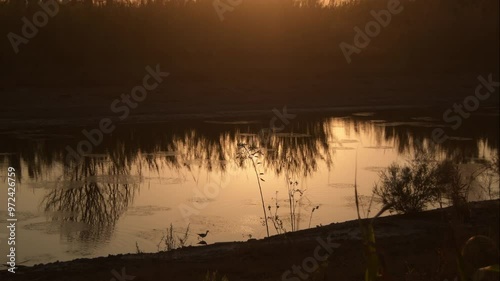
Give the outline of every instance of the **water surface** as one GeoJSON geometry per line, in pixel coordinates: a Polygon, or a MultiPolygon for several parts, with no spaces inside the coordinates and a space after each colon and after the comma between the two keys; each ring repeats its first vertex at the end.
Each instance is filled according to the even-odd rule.
{"type": "MultiPolygon", "coordinates": [[[[375,214],[379,207],[376,201],[371,203],[372,187],[378,182],[378,173],[392,163],[410,161],[417,150],[423,149],[441,159],[449,158],[461,163],[463,171],[471,171],[498,150],[498,114],[478,112],[457,131],[448,128],[439,119],[439,112],[418,113],[402,112],[359,112],[345,115],[312,115],[300,114],[281,130],[272,134],[261,134],[262,130],[268,128],[272,116],[233,119],[229,118],[147,124],[119,124],[112,135],[105,135],[103,141],[77,163],[66,163],[65,146],[75,147],[84,138],[80,128],[52,128],[3,131],[0,143],[0,170],[5,172],[10,165],[18,170],[17,207],[17,261],[28,265],[112,254],[136,252],[137,246],[144,252],[154,252],[170,223],[180,237],[188,225],[191,229],[187,245],[198,245],[197,234],[210,230],[205,242],[236,241],[265,237],[266,233],[258,184],[260,180],[268,215],[279,215],[287,232],[292,230],[289,212],[288,189],[296,189],[295,229],[301,229],[354,219],[356,215],[353,187],[356,167],[363,215],[375,214]],[[239,159],[237,155],[242,143],[260,148],[263,154],[255,161],[258,172],[257,177],[250,159],[239,159]],[[434,127],[444,127],[453,138],[442,144],[435,144],[430,137],[434,127]]],[[[488,195],[477,185],[470,195],[469,200],[489,199],[488,195]]],[[[6,204],[0,204],[0,229],[5,229],[6,204]]],[[[7,253],[6,235],[1,233],[0,253],[7,253]]],[[[6,202],[6,192],[1,192],[0,201],[6,202]]],[[[270,222],[270,233],[275,235],[276,231],[270,222]]],[[[5,185],[5,173],[0,178],[5,185]]]]}

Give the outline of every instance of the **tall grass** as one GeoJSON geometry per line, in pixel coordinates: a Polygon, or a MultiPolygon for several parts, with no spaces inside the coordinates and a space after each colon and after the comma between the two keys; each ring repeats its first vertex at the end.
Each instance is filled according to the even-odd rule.
{"type": "MultiPolygon", "coordinates": [[[[289,211],[290,223],[291,231],[295,231],[299,230],[300,219],[300,215],[303,197],[305,190],[298,187],[299,183],[293,180],[287,176],[286,182],[287,186],[287,191],[289,206],[289,211]]],[[[312,219],[312,212],[311,217],[312,219]]],[[[309,225],[310,228],[310,222],[309,225]]]]}
{"type": "MultiPolygon", "coordinates": [[[[286,201],[289,205],[289,209],[286,216],[282,216],[278,213],[281,206],[279,203],[278,195],[278,191],[276,191],[276,197],[274,198],[275,202],[274,206],[268,205],[269,214],[268,219],[273,225],[277,234],[285,234],[290,231],[292,232],[297,231],[300,229],[301,214],[303,207],[304,194],[306,190],[298,188],[298,181],[290,181],[288,178],[289,184],[287,185],[288,191],[288,198],[286,201]],[[289,229],[287,224],[284,222],[289,221],[289,229]],[[294,195],[298,192],[298,196],[294,195]],[[274,214],[273,211],[273,206],[274,208],[274,214]]],[[[319,205],[313,206],[310,201],[308,206],[312,206],[310,211],[308,228],[310,228],[314,212],[319,209],[319,205]]]]}
{"type": "Polygon", "coordinates": [[[379,252],[376,245],[376,239],[373,225],[373,221],[392,207],[391,203],[386,204],[373,218],[365,220],[361,219],[360,210],[360,205],[358,193],[357,176],[357,152],[356,150],[355,169],[354,181],[355,203],[357,212],[357,216],[362,237],[364,254],[366,262],[367,263],[364,278],[365,281],[390,280],[383,257],[379,252]]]}
{"type": "Polygon", "coordinates": [[[257,147],[243,143],[239,143],[238,146],[239,150],[237,156],[241,161],[245,161],[246,159],[250,159],[256,178],[258,184],[263,211],[264,217],[263,217],[266,228],[267,236],[268,237],[270,236],[268,222],[268,218],[265,206],[265,202],[263,196],[261,182],[265,180],[260,176],[264,174],[259,171],[257,166],[261,164],[258,160],[262,154],[261,150],[257,147]]]}
{"type": "Polygon", "coordinates": [[[165,232],[162,237],[157,246],[158,250],[159,251],[163,250],[168,251],[184,247],[186,244],[189,236],[190,230],[190,226],[188,225],[182,235],[175,235],[173,224],[169,224],[171,225],[167,228],[166,234],[165,232]],[[164,245],[162,246],[162,241],[164,245]]]}
{"type": "Polygon", "coordinates": [[[21,44],[19,54],[15,55],[6,36],[10,31],[21,35],[22,17],[31,18],[38,9],[37,0],[29,1],[9,0],[0,3],[0,33],[4,38],[0,43],[0,72],[4,85],[35,84],[76,84],[88,85],[120,83],[127,77],[140,75],[145,64],[160,63],[181,77],[188,77],[193,81],[220,78],[285,78],[294,75],[298,77],[321,77],[328,73],[337,73],[337,77],[352,70],[370,72],[374,71],[447,72],[481,70],[498,71],[498,0],[459,1],[455,0],[400,0],[405,10],[392,18],[391,23],[348,65],[339,47],[340,42],[353,43],[355,26],[362,28],[373,19],[369,11],[386,9],[388,0],[346,1],[321,5],[319,1],[265,0],[245,1],[231,12],[224,14],[225,20],[221,23],[212,5],[213,0],[182,1],[176,0],[152,0],[130,1],[107,0],[102,2],[92,0],[72,1],[60,5],[60,12],[26,44],[21,44]]]}
{"type": "Polygon", "coordinates": [[[219,279],[218,271],[212,271],[214,272],[208,271],[207,271],[204,277],[203,281],[229,281],[229,279],[224,275],[219,279]]]}

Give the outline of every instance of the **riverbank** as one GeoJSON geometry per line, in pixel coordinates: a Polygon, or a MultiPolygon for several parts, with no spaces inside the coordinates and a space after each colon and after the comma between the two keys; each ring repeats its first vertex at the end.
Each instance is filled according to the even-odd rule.
{"type": "MultiPolygon", "coordinates": [[[[16,275],[1,270],[0,279],[17,281],[110,280],[118,276],[130,278],[122,280],[169,280],[198,281],[203,279],[207,271],[213,272],[218,271],[220,275],[226,275],[230,281],[262,280],[302,280],[298,276],[315,275],[317,279],[308,280],[362,280],[365,267],[358,221],[348,221],[282,235],[278,235],[265,239],[242,242],[230,242],[198,247],[188,247],[171,251],[151,254],[131,254],[89,259],[84,259],[18,268],[16,275]],[[306,269],[314,264],[311,259],[323,257],[327,251],[331,253],[323,267],[310,274],[306,269]],[[288,270],[286,278],[282,279],[282,275],[288,270]],[[300,271],[294,271],[294,267],[301,267],[300,271]]],[[[455,235],[458,245],[463,245],[472,235],[486,235],[494,241],[499,241],[499,200],[470,203],[471,217],[467,222],[459,222],[455,217],[453,208],[427,211],[412,215],[395,215],[375,219],[374,227],[377,239],[377,248],[383,256],[389,272],[395,280],[453,280],[457,273],[455,250],[451,237],[455,235]]],[[[481,250],[483,256],[487,255],[481,250]]]]}

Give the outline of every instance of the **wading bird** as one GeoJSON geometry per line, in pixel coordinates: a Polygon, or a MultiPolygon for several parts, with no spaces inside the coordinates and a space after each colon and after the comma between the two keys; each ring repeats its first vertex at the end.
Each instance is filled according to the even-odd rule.
{"type": "Polygon", "coordinates": [[[202,233],[196,234],[200,237],[198,238],[205,238],[207,235],[209,231],[208,229],[206,232],[207,233],[202,233]]]}

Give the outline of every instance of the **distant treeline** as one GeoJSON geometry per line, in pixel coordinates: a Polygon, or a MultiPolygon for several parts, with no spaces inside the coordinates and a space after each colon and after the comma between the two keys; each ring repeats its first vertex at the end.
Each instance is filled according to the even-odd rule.
{"type": "Polygon", "coordinates": [[[10,86],[29,85],[58,85],[80,83],[85,86],[118,83],[123,79],[143,75],[144,65],[160,63],[167,69],[194,79],[208,79],[214,76],[233,78],[286,76],[317,77],[331,73],[353,71],[413,72],[462,72],[467,71],[498,72],[499,28],[499,0],[400,0],[397,14],[391,14],[390,20],[379,11],[388,9],[397,0],[358,0],[329,3],[317,0],[296,1],[292,0],[139,0],[133,1],[101,0],[62,1],[48,0],[12,0],[0,2],[0,85],[10,86]],[[379,31],[372,28],[369,42],[355,47],[356,26],[366,34],[365,26],[376,19],[373,10],[380,15],[379,31]],[[358,50],[350,54],[351,63],[347,62],[345,55],[339,45],[344,42],[358,50]]]}

